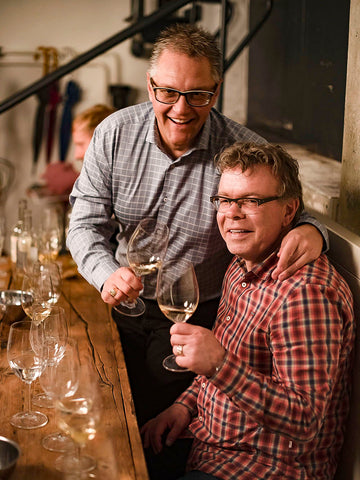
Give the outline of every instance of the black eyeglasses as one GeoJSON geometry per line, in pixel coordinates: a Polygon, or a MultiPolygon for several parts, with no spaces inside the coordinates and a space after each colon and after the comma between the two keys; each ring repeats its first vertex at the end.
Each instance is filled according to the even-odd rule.
{"type": "Polygon", "coordinates": [[[260,199],[258,198],[235,198],[235,199],[220,195],[210,196],[210,200],[213,204],[216,210],[221,213],[228,211],[234,201],[244,214],[249,215],[255,214],[259,212],[259,207],[263,204],[276,200],[281,199],[283,196],[274,196],[260,199]]]}
{"type": "MultiPolygon", "coordinates": [[[[152,78],[150,80],[152,88],[154,92],[155,97],[158,102],[165,104],[175,104],[179,99],[181,95],[185,96],[186,101],[190,106],[197,107],[201,107],[206,106],[210,103],[211,99],[215,92],[206,91],[200,90],[191,90],[184,92],[175,89],[164,87],[158,87],[155,83],[152,78]]],[[[216,84],[215,89],[216,91],[217,86],[216,84]]]]}

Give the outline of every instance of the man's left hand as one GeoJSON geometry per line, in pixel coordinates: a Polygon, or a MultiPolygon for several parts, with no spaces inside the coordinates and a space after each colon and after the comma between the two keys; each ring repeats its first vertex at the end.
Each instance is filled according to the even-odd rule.
{"type": "Polygon", "coordinates": [[[293,229],[283,238],[279,252],[278,251],[279,261],[277,267],[273,272],[272,277],[274,280],[279,279],[280,281],[284,280],[294,274],[300,268],[318,258],[322,252],[323,244],[323,237],[316,227],[309,224],[304,224],[293,229]]]}

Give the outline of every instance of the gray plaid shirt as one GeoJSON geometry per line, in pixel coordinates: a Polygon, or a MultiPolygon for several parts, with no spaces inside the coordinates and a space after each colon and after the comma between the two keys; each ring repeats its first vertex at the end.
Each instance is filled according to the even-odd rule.
{"type": "MultiPolygon", "coordinates": [[[[67,243],[82,275],[99,290],[108,277],[120,266],[127,266],[126,245],[138,222],[145,217],[156,217],[168,225],[170,236],[166,259],[186,258],[194,263],[199,284],[201,301],[219,296],[223,277],[231,257],[218,230],[215,211],[209,200],[210,196],[216,193],[219,179],[214,163],[214,157],[223,148],[237,141],[266,142],[263,138],[213,109],[194,145],[185,155],[173,160],[163,151],[157,140],[157,131],[154,112],[150,101],[120,110],[107,118],[96,128],[93,138],[86,153],[81,173],[73,188],[70,199],[73,206],[67,243]],[[112,215],[119,222],[118,245],[115,257],[112,249],[110,239],[113,232],[112,215]]],[[[154,279],[151,275],[145,278],[144,296],[154,299],[155,289],[154,279]]],[[[316,225],[326,237],[326,232],[312,217],[309,222],[316,225]]]]}

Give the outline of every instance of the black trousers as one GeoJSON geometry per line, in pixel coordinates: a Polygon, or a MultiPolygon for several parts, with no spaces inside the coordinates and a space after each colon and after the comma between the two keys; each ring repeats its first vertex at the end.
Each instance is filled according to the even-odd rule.
{"type": "MultiPolygon", "coordinates": [[[[169,333],[172,323],[161,312],[156,301],[144,299],[147,311],[140,317],[129,317],[119,314],[116,310],[112,309],[112,315],[117,325],[119,332],[123,349],[139,427],[172,404],[177,397],[188,387],[194,377],[193,372],[185,372],[177,373],[167,371],[162,365],[163,358],[172,353],[169,333]]],[[[188,323],[199,325],[211,329],[216,317],[219,299],[215,299],[200,304],[188,323]]]]}

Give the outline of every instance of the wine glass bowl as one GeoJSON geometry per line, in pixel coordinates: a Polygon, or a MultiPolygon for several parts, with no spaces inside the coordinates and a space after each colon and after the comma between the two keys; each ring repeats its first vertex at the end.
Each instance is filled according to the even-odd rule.
{"type": "MultiPolygon", "coordinates": [[[[127,259],[130,267],[136,276],[140,277],[150,275],[157,272],[165,256],[169,237],[169,230],[166,224],[154,218],[145,218],[139,222],[130,239],[127,248],[127,259]]],[[[119,306],[113,307],[120,313],[129,316],[141,316],[145,311],[145,304],[139,297],[134,301],[121,302],[119,306]]]]}
{"type": "Polygon", "coordinates": [[[61,294],[61,277],[59,268],[56,263],[51,262],[43,264],[37,261],[34,265],[31,271],[23,274],[21,301],[23,309],[27,316],[31,319],[34,308],[41,306],[49,306],[57,303],[61,294]]]}
{"type": "MultiPolygon", "coordinates": [[[[194,268],[191,262],[183,259],[166,262],[162,265],[158,273],[157,284],[157,301],[160,309],[165,316],[174,323],[186,322],[193,314],[198,306],[199,298],[199,291],[198,284],[194,268]]],[[[167,370],[175,372],[188,371],[187,368],[181,367],[177,364],[175,355],[170,355],[163,360],[163,365],[167,370]]]]}

